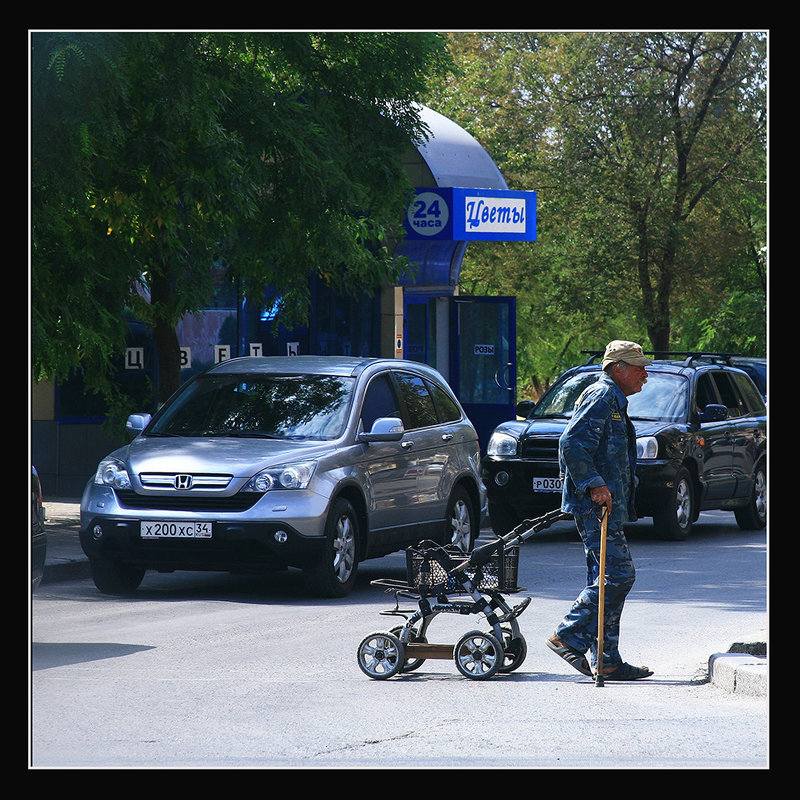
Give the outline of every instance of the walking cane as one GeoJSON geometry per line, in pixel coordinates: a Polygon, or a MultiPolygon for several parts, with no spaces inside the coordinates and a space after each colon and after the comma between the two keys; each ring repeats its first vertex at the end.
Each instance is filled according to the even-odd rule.
{"type": "Polygon", "coordinates": [[[604,686],[603,665],[604,633],[605,587],[605,572],[607,531],[608,511],[607,506],[603,506],[601,526],[600,559],[598,583],[598,624],[597,647],[597,669],[595,679],[595,683],[598,688],[604,686]]]}

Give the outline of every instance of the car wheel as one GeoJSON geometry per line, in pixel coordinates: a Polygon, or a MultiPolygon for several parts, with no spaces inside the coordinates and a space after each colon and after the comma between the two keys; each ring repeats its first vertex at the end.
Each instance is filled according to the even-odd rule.
{"type": "Polygon", "coordinates": [[[455,489],[448,505],[447,521],[448,544],[454,545],[464,552],[468,552],[472,550],[478,527],[472,502],[466,490],[460,486],[455,489]]]}
{"type": "Polygon", "coordinates": [[[694,502],[694,486],[689,471],[681,466],[676,475],[671,493],[665,509],[655,513],[653,517],[656,531],[659,537],[667,540],[676,541],[686,540],[689,536],[695,515],[694,502]]]}
{"type": "Polygon", "coordinates": [[[754,476],[753,489],[748,504],[734,511],[737,523],[742,530],[758,530],[766,527],[767,510],[766,479],[766,468],[762,461],[757,466],[754,476]]]}
{"type": "Polygon", "coordinates": [[[505,535],[520,524],[522,520],[519,517],[509,506],[503,503],[494,502],[490,501],[488,505],[489,518],[492,529],[496,536],[501,537],[505,535]]]}
{"type": "Polygon", "coordinates": [[[304,576],[307,587],[315,594],[328,597],[344,597],[353,589],[358,568],[357,553],[357,545],[359,538],[359,524],[355,510],[349,501],[340,497],[334,503],[327,520],[323,553],[317,562],[304,569],[304,576]]]}
{"type": "Polygon", "coordinates": [[[104,594],[123,595],[133,593],[140,585],[145,573],[145,568],[138,567],[103,558],[92,558],[89,563],[91,575],[97,589],[104,594]]]}

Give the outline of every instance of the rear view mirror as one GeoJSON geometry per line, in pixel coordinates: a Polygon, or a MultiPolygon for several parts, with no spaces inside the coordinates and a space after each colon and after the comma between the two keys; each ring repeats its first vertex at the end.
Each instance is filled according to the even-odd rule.
{"type": "Polygon", "coordinates": [[[728,411],[726,406],[718,404],[707,404],[703,410],[699,412],[698,417],[700,422],[712,422],[723,421],[727,419],[728,411]]]}
{"type": "Polygon", "coordinates": [[[394,417],[385,417],[376,419],[369,433],[363,432],[358,436],[358,441],[364,443],[390,441],[398,441],[403,437],[404,429],[401,419],[394,417]]]}
{"type": "Polygon", "coordinates": [[[151,415],[146,413],[141,413],[137,414],[133,414],[128,417],[126,424],[126,431],[131,438],[134,438],[140,434],[149,423],[151,420],[151,415]]]}
{"type": "Polygon", "coordinates": [[[516,414],[520,417],[527,418],[535,407],[536,403],[530,400],[524,400],[517,403],[516,408],[516,414]]]}

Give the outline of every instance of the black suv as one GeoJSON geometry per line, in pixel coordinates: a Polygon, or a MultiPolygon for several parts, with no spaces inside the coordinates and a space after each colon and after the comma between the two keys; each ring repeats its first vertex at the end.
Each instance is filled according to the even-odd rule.
{"type": "MultiPolygon", "coordinates": [[[[652,517],[658,534],[668,540],[686,540],[701,509],[731,509],[742,529],[760,529],[766,526],[766,409],[764,401],[748,374],[733,366],[728,354],[674,353],[648,353],[656,360],[647,368],[648,380],[640,393],[629,396],[629,414],[637,433],[637,510],[639,517],[652,517]]],[[[501,536],[523,520],[532,519],[560,505],[562,485],[558,461],[558,443],[580,392],[599,377],[598,353],[591,352],[585,364],[568,370],[556,381],[537,404],[525,400],[517,405],[519,419],[503,423],[494,430],[482,462],[482,479],[487,488],[491,526],[501,536]]]]}

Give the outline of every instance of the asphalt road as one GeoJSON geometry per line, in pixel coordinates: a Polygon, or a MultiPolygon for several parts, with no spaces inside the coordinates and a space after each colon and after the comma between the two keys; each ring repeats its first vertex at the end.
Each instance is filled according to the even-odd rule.
{"type": "MultiPolygon", "coordinates": [[[[304,596],[298,573],[290,572],[269,579],[209,573],[149,574],[133,599],[100,596],[86,575],[45,581],[32,599],[32,688],[30,764],[34,767],[182,767],[187,766],[309,768],[437,767],[600,768],[765,768],[769,763],[768,702],[763,692],[743,692],[708,679],[709,657],[737,643],[766,642],[766,534],[738,532],[731,515],[703,515],[695,536],[684,544],[652,540],[647,525],[637,524],[629,535],[638,577],[623,617],[624,656],[633,663],[647,663],[656,673],[646,681],[597,687],[547,650],[542,643],[575,596],[584,576],[581,549],[567,522],[522,546],[520,581],[534,600],[519,620],[528,643],[528,658],[517,671],[485,682],[465,680],[449,660],[429,660],[418,671],[383,681],[369,680],[356,666],[357,642],[370,631],[387,629],[403,620],[382,615],[394,602],[369,581],[404,574],[402,553],[364,564],[355,593],[345,601],[319,601],[304,596]]],[[[480,620],[470,616],[444,620],[439,641],[448,641],[480,620]]]]}

